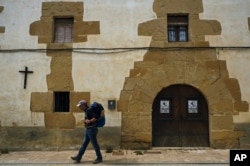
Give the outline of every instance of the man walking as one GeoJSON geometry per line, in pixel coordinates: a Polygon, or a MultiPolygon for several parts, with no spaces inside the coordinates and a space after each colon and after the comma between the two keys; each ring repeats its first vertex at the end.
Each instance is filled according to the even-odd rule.
{"type": "Polygon", "coordinates": [[[82,145],[79,150],[77,155],[76,156],[72,156],[71,159],[75,161],[76,163],[80,163],[81,159],[84,154],[87,147],[90,141],[92,143],[92,147],[93,146],[96,153],[97,159],[92,163],[95,164],[102,162],[102,156],[99,145],[97,141],[97,137],[98,129],[96,125],[97,118],[98,120],[100,116],[101,115],[96,114],[94,110],[90,107],[88,105],[86,101],[85,100],[81,100],[76,106],[80,108],[81,110],[85,112],[85,116],[84,120],[86,129],[85,136],[82,145]]]}

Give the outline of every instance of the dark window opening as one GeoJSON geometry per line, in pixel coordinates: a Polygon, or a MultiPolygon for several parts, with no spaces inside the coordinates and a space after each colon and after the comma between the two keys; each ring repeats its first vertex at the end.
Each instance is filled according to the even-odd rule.
{"type": "Polygon", "coordinates": [[[168,27],[168,41],[171,42],[187,42],[188,40],[188,17],[187,15],[183,15],[179,16],[168,15],[167,17],[168,27]]]}
{"type": "Polygon", "coordinates": [[[54,21],[54,42],[57,43],[69,43],[73,41],[73,28],[74,18],[70,17],[72,18],[55,18],[54,21]]]}
{"type": "Polygon", "coordinates": [[[55,106],[54,111],[57,112],[69,112],[69,92],[54,92],[54,104],[55,106]]]}

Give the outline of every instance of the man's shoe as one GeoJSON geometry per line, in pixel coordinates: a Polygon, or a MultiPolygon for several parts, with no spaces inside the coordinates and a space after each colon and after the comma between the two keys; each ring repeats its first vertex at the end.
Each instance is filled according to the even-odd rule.
{"type": "Polygon", "coordinates": [[[103,162],[103,160],[101,159],[96,159],[93,163],[93,164],[97,164],[103,162]]]}
{"type": "Polygon", "coordinates": [[[71,159],[75,161],[75,163],[80,163],[80,159],[79,161],[76,156],[71,156],[71,159]]]}

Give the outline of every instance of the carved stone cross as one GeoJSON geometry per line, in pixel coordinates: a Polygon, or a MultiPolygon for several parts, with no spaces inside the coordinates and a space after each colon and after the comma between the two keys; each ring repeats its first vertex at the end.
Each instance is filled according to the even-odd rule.
{"type": "Polygon", "coordinates": [[[23,71],[19,71],[20,73],[24,73],[24,89],[26,89],[27,79],[28,74],[33,73],[33,71],[29,71],[28,69],[29,68],[25,66],[25,70],[23,71]]]}

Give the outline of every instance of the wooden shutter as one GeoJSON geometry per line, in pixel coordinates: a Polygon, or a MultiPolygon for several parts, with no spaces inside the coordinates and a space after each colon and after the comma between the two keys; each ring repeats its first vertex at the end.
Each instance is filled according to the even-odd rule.
{"type": "Polygon", "coordinates": [[[57,43],[68,43],[73,41],[73,23],[74,19],[72,18],[55,18],[54,23],[54,28],[55,26],[54,33],[54,42],[57,43]]]}

